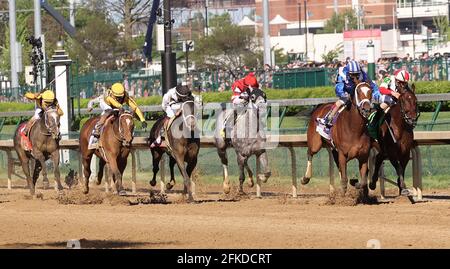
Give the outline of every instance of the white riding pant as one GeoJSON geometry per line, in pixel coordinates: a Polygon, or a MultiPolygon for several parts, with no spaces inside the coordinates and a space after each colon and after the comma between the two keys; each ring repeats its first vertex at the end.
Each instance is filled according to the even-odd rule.
{"type": "Polygon", "coordinates": [[[112,110],[113,108],[107,104],[104,100],[101,100],[99,103],[99,105],[102,110],[102,115],[104,114],[106,110],[112,110]]]}
{"type": "Polygon", "coordinates": [[[37,108],[35,111],[33,118],[35,119],[39,119],[40,118],[40,114],[43,110],[41,108],[37,108]]]}
{"type": "Polygon", "coordinates": [[[168,117],[170,118],[174,117],[176,112],[181,108],[181,104],[177,103],[178,104],[173,104],[167,107],[165,111],[168,117]]]}

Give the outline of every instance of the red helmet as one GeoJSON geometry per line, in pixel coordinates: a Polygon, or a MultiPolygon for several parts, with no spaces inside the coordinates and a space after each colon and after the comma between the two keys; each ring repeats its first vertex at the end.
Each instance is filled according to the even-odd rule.
{"type": "Polygon", "coordinates": [[[408,82],[410,78],[410,74],[405,70],[398,70],[394,72],[395,79],[402,82],[408,82]]]}
{"type": "Polygon", "coordinates": [[[247,86],[249,86],[253,88],[259,88],[259,85],[256,78],[252,72],[252,75],[247,75],[244,79],[244,84],[247,86]]]}

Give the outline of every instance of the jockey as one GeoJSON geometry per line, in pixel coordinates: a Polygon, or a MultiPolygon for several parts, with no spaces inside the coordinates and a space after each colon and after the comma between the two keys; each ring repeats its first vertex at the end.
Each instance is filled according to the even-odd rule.
{"type": "Polygon", "coordinates": [[[57,109],[58,114],[61,116],[63,115],[63,112],[59,105],[54,93],[52,90],[44,90],[43,92],[39,93],[35,93],[29,92],[25,94],[25,97],[30,100],[35,100],[37,108],[36,108],[34,116],[28,121],[24,130],[25,135],[29,131],[34,123],[35,122],[40,118],[40,113],[45,110],[49,108],[53,108],[57,109]]]}
{"type": "Polygon", "coordinates": [[[250,72],[249,74],[242,79],[238,80],[237,80],[233,83],[231,88],[233,93],[231,99],[233,105],[244,105],[244,106],[248,103],[249,95],[249,94],[253,88],[259,88],[259,85],[256,78],[254,73],[250,72]]]}
{"type": "Polygon", "coordinates": [[[142,112],[133,98],[129,96],[124,87],[121,83],[115,83],[107,93],[105,97],[100,100],[100,107],[103,111],[100,119],[95,126],[93,135],[97,138],[100,136],[100,131],[107,118],[113,113],[113,109],[118,109],[123,107],[123,105],[128,105],[138,117],[141,122],[144,129],[147,127],[144,116],[142,112]]]}
{"type": "MultiPolygon", "coordinates": [[[[381,95],[379,99],[380,105],[386,115],[392,105],[396,103],[394,102],[399,99],[400,95],[397,89],[401,86],[407,86],[410,78],[410,74],[405,70],[398,70],[394,72],[394,75],[384,78],[380,86],[380,91],[381,95]]],[[[407,87],[402,87],[405,88],[407,87]]]]}
{"type": "Polygon", "coordinates": [[[356,81],[365,82],[369,83],[373,91],[372,95],[374,100],[378,100],[380,96],[378,86],[374,82],[369,79],[367,74],[362,70],[360,64],[356,61],[349,61],[345,67],[338,73],[336,81],[335,91],[338,98],[339,98],[333,106],[331,111],[323,118],[316,118],[320,123],[328,127],[332,127],[332,121],[334,117],[341,107],[349,102],[351,102],[350,98],[354,95],[354,91],[356,86],[356,81]]]}
{"type": "Polygon", "coordinates": [[[162,102],[162,107],[166,114],[166,116],[164,120],[164,124],[163,128],[161,128],[158,136],[154,143],[156,145],[160,145],[162,141],[162,137],[164,137],[164,132],[168,126],[166,125],[169,121],[175,119],[177,111],[181,108],[181,100],[192,97],[193,99],[192,93],[188,86],[179,84],[175,87],[170,89],[164,94],[162,102]]]}

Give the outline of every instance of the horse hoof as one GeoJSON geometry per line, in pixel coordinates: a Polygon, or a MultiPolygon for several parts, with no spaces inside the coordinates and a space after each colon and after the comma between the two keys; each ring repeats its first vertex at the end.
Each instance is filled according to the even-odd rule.
{"type": "Polygon", "coordinates": [[[224,185],[223,187],[223,191],[225,194],[229,194],[231,189],[229,185],[224,185]]]}
{"type": "Polygon", "coordinates": [[[171,183],[174,181],[170,181],[170,182],[166,184],[166,189],[169,190],[170,190],[174,187],[175,183],[171,183]]]}
{"type": "Polygon", "coordinates": [[[50,186],[49,182],[44,182],[43,185],[43,189],[46,190],[50,188],[50,186]]]}
{"type": "Polygon", "coordinates": [[[248,187],[252,188],[254,185],[254,181],[253,180],[249,180],[247,184],[248,184],[248,187]]]}
{"type": "Polygon", "coordinates": [[[304,185],[308,184],[310,180],[310,178],[304,177],[303,177],[301,181],[301,184],[304,185]]]}
{"type": "Polygon", "coordinates": [[[126,196],[126,191],[124,190],[120,190],[122,191],[119,191],[118,195],[121,196],[126,196]]]}
{"type": "Polygon", "coordinates": [[[376,188],[376,182],[371,182],[370,184],[369,182],[369,186],[370,190],[375,190],[376,188]]]}
{"type": "Polygon", "coordinates": [[[355,186],[354,187],[359,189],[360,187],[359,180],[357,179],[350,179],[350,180],[349,182],[351,186],[355,186]]]}
{"type": "Polygon", "coordinates": [[[149,181],[149,183],[153,188],[156,184],[156,180],[153,180],[149,181]]]}
{"type": "Polygon", "coordinates": [[[83,192],[83,194],[88,194],[89,193],[89,189],[84,189],[83,192]]]}
{"type": "Polygon", "coordinates": [[[402,189],[400,193],[402,197],[403,196],[410,196],[411,194],[411,192],[407,189],[402,189]]]}

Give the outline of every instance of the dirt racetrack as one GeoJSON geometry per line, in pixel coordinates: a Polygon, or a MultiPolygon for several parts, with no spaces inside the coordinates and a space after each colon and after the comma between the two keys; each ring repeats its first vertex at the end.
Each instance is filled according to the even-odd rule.
{"type": "MultiPolygon", "coordinates": [[[[101,204],[66,204],[58,202],[56,192],[52,190],[38,190],[44,194],[42,199],[30,199],[22,181],[17,181],[13,190],[7,190],[4,183],[0,186],[0,248],[65,248],[68,239],[80,239],[82,248],[366,248],[368,239],[379,239],[382,248],[450,248],[450,190],[425,191],[426,202],[412,204],[405,198],[392,198],[390,202],[367,205],[348,206],[327,204],[326,188],[301,188],[300,196],[294,200],[287,193],[290,189],[268,186],[263,189],[265,197],[261,199],[254,198],[254,189],[248,190],[251,197],[223,197],[220,186],[210,186],[197,189],[197,203],[187,204],[180,200],[180,183],[177,182],[176,191],[168,194],[168,204],[144,204],[130,205],[127,200],[136,201],[137,197],[131,196],[121,200],[105,196],[102,189],[91,188],[93,194],[104,198],[101,204]]],[[[148,197],[144,190],[149,188],[143,183],[139,190],[139,197],[148,197]]],[[[74,191],[65,190],[66,195],[74,191]]]]}

